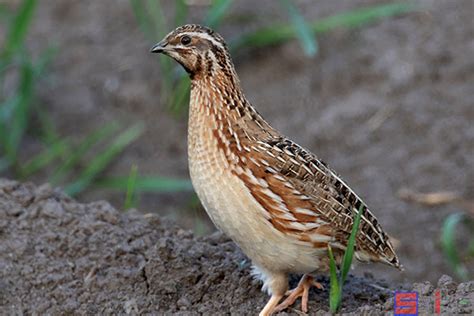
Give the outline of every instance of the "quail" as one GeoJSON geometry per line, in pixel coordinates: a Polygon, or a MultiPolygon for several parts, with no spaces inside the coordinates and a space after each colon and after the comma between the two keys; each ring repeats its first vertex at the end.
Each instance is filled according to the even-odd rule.
{"type": "Polygon", "coordinates": [[[361,223],[356,237],[355,256],[359,261],[381,262],[401,269],[401,265],[388,236],[362,200],[337,174],[315,155],[286,137],[269,125],[248,101],[243,92],[225,41],[220,35],[209,28],[194,24],[189,24],[177,28],[151,48],[152,52],[165,54],[181,64],[191,78],[188,131],[188,156],[190,176],[195,190],[202,204],[215,226],[232,239],[252,261],[255,276],[263,282],[263,288],[271,296],[259,315],[268,315],[286,309],[301,296],[303,312],[307,312],[308,291],[311,286],[322,287],[312,278],[311,273],[329,271],[328,245],[332,248],[339,263],[347,246],[355,215],[362,209],[361,223]],[[295,289],[288,291],[288,277],[290,273],[303,274],[301,280],[295,289]]]}

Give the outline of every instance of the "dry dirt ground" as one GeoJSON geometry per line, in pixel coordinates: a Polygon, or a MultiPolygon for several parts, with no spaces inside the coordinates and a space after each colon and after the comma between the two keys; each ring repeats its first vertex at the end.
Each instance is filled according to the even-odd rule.
{"type": "MultiPolygon", "coordinates": [[[[190,231],[183,230],[153,214],[127,213],[119,212],[106,201],[81,204],[46,185],[38,187],[0,178],[0,315],[45,314],[84,314],[88,315],[149,314],[214,315],[218,314],[255,315],[268,298],[250,276],[249,262],[233,243],[218,232],[206,237],[195,238],[190,231]]],[[[393,290],[414,289],[419,292],[419,311],[426,315],[433,312],[434,290],[438,289],[442,292],[441,308],[443,315],[470,314],[474,312],[474,281],[457,284],[448,276],[443,276],[434,287],[428,282],[411,285],[396,286],[367,275],[363,278],[351,276],[345,286],[343,314],[358,315],[376,315],[393,312],[393,290]]],[[[310,314],[328,314],[328,279],[321,275],[320,280],[327,289],[310,292],[310,314]]],[[[289,309],[286,314],[298,315],[297,309],[289,309]]]]}
{"type": "MultiPolygon", "coordinates": [[[[306,58],[297,41],[256,51],[250,50],[234,58],[247,97],[271,123],[285,134],[314,152],[336,170],[364,199],[388,232],[400,241],[399,253],[406,273],[383,267],[371,268],[375,275],[384,277],[391,282],[437,281],[442,274],[452,273],[440,251],[439,240],[441,223],[447,215],[461,210],[453,205],[430,208],[402,201],[396,193],[403,188],[425,192],[444,190],[456,192],[469,199],[474,199],[474,115],[473,96],[474,74],[474,2],[470,0],[419,0],[419,11],[382,21],[357,30],[338,30],[319,37],[320,53],[315,59],[306,58]]],[[[39,4],[34,27],[28,40],[29,46],[34,52],[53,44],[59,49],[48,76],[40,90],[40,101],[50,112],[62,135],[83,135],[112,120],[127,124],[142,121],[147,125],[147,132],[108,170],[108,174],[127,175],[132,164],[137,164],[141,173],[187,178],[186,137],[186,118],[176,119],[166,113],[166,104],[160,104],[160,71],[155,57],[148,52],[153,42],[145,38],[138,28],[127,0],[75,1],[42,0],[39,4]]],[[[235,1],[230,15],[220,30],[227,40],[270,21],[287,21],[288,17],[271,1],[246,1],[235,1]]],[[[169,195],[145,194],[140,197],[140,211],[155,212],[172,217],[183,227],[192,227],[199,223],[188,202],[192,194],[169,195]]],[[[296,3],[311,20],[370,4],[386,2],[371,0],[343,1],[301,1],[296,3]]],[[[86,202],[104,198],[117,207],[123,204],[123,195],[91,189],[80,198],[86,202]]],[[[190,22],[201,22],[203,8],[192,7],[190,22]]],[[[23,153],[27,158],[37,147],[33,142],[23,153]]],[[[47,177],[39,177],[35,183],[44,183],[47,177]]],[[[172,9],[172,1],[163,1],[172,9]]]]}

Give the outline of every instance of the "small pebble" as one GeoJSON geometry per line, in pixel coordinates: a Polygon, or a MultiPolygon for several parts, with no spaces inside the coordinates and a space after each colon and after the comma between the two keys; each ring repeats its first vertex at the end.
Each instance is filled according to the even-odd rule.
{"type": "Polygon", "coordinates": [[[124,304],[124,309],[126,314],[129,315],[137,315],[138,313],[138,307],[135,299],[128,299],[124,304]]]}
{"type": "Polygon", "coordinates": [[[419,293],[421,295],[426,296],[430,295],[433,291],[433,289],[434,289],[432,285],[429,281],[426,281],[422,283],[415,283],[413,287],[413,289],[419,293]]]}
{"type": "Polygon", "coordinates": [[[189,300],[185,297],[181,297],[177,302],[177,306],[181,309],[187,309],[187,307],[191,306],[191,304],[189,300]]]}
{"type": "Polygon", "coordinates": [[[450,276],[446,275],[442,275],[438,281],[438,288],[444,289],[448,291],[448,293],[452,293],[456,291],[457,285],[450,276]]]}

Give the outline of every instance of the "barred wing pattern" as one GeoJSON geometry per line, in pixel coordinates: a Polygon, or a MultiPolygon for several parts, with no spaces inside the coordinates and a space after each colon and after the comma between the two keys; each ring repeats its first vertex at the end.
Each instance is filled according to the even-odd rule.
{"type": "Polygon", "coordinates": [[[333,248],[345,250],[352,227],[354,216],[362,205],[363,211],[356,244],[356,258],[361,261],[380,261],[396,267],[401,268],[400,264],[388,237],[382,229],[374,215],[370,212],[365,204],[349,187],[339,176],[313,154],[285,137],[274,137],[263,141],[259,141],[251,146],[250,161],[247,166],[255,178],[261,180],[256,182],[246,173],[240,174],[254,196],[266,208],[268,219],[275,228],[293,237],[302,242],[312,243],[315,248],[326,248],[329,242],[333,248]]]}

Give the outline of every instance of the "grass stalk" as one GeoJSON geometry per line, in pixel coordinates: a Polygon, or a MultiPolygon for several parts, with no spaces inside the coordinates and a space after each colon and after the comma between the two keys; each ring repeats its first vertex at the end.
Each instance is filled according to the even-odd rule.
{"type": "MultiPolygon", "coordinates": [[[[337,28],[356,28],[382,19],[388,17],[393,16],[412,11],[416,8],[411,2],[396,3],[377,5],[365,8],[353,10],[314,21],[309,23],[309,29],[315,34],[322,34],[337,28]]],[[[244,48],[259,48],[271,45],[280,44],[296,37],[297,31],[294,24],[276,24],[269,27],[263,28],[251,33],[242,36],[232,42],[230,46],[233,51],[238,51],[244,48]]]]}
{"type": "Polygon", "coordinates": [[[87,187],[92,184],[94,179],[107,167],[114,158],[124,150],[127,146],[138,138],[142,134],[144,127],[140,123],[129,128],[117,136],[117,138],[102,152],[96,156],[82,172],[79,176],[77,180],[65,187],[64,191],[68,194],[72,196],[76,195],[83,191],[87,187]]]}
{"type": "MultiPolygon", "coordinates": [[[[466,225],[470,226],[471,228],[474,227],[474,221],[468,217],[463,213],[455,213],[448,216],[443,223],[441,235],[441,244],[443,252],[448,261],[449,264],[455,272],[458,277],[462,280],[469,280],[469,274],[467,269],[464,263],[462,262],[460,253],[456,244],[456,233],[460,225],[464,223],[466,225]]],[[[469,242],[473,245],[474,245],[474,238],[469,242]]],[[[468,256],[470,251],[469,246],[468,247],[468,256]]]]}
{"type": "Polygon", "coordinates": [[[127,210],[136,207],[137,201],[136,187],[137,171],[138,170],[137,165],[133,164],[131,168],[129,176],[127,182],[126,196],[125,198],[124,209],[127,210]]]}
{"type": "Polygon", "coordinates": [[[330,295],[329,299],[330,307],[330,312],[334,314],[340,309],[342,302],[343,285],[351,268],[353,256],[355,251],[356,239],[363,211],[364,211],[364,206],[362,203],[355,217],[346,249],[344,254],[340,271],[337,274],[337,265],[330,245],[328,245],[328,249],[330,260],[330,295]]]}

